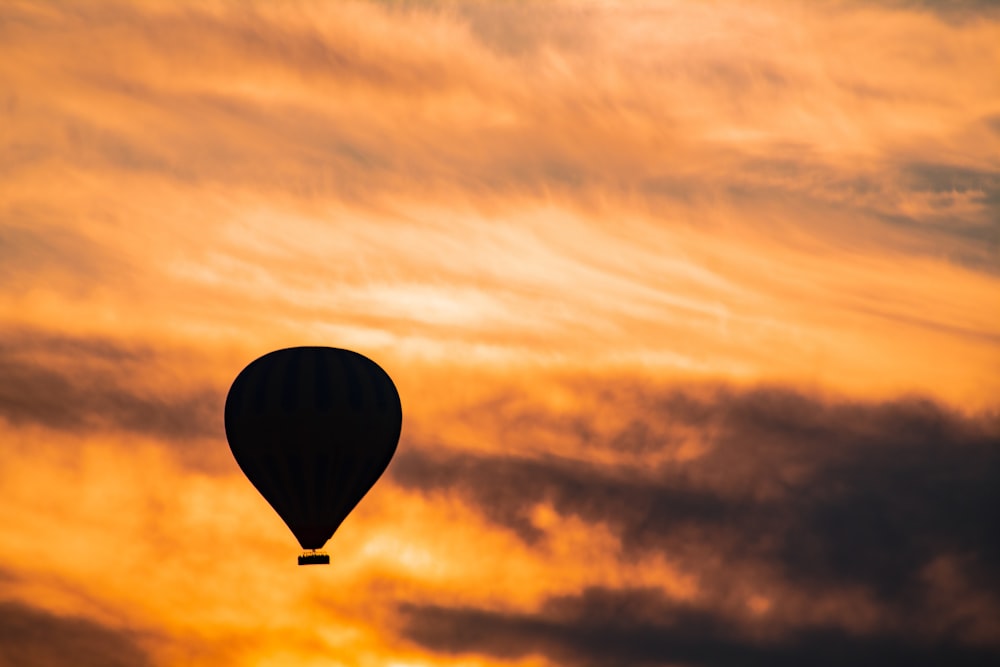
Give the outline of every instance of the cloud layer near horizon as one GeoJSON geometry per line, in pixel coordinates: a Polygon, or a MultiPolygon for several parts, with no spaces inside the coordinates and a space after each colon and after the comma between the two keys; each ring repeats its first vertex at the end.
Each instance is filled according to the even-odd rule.
{"type": "Polygon", "coordinates": [[[673,665],[996,662],[1000,632],[996,537],[1000,435],[1000,16],[986,2],[486,2],[432,2],[4,3],[0,15],[0,484],[0,665],[111,664],[274,665],[673,665]],[[403,398],[405,424],[398,460],[331,542],[331,567],[295,570],[293,540],[232,462],[220,425],[225,391],[240,367],[267,350],[301,343],[349,347],[373,357],[394,377],[403,398]]]}
{"type": "MultiPolygon", "coordinates": [[[[609,450],[620,462],[607,464],[586,447],[572,455],[540,456],[516,452],[479,454],[415,445],[400,454],[390,470],[394,482],[441,498],[458,497],[544,555],[560,541],[565,522],[577,521],[615,537],[617,564],[661,557],[698,582],[695,596],[679,600],[656,588],[593,588],[576,595],[555,595],[530,611],[433,604],[405,604],[406,632],[419,643],[448,652],[477,652],[506,658],[540,651],[558,664],[744,664],[759,660],[777,664],[837,664],[859,662],[980,664],[999,655],[996,648],[984,649],[1000,631],[1000,600],[995,595],[1000,545],[990,527],[998,521],[996,480],[1000,478],[1000,421],[994,412],[969,419],[925,401],[864,404],[827,401],[775,388],[736,392],[719,388],[604,387],[598,392],[624,416],[625,427],[604,434],[590,411],[571,415],[504,413],[502,436],[523,447],[540,434],[569,431],[592,448],[609,450]]],[[[485,410],[480,422],[501,429],[485,410]]]]}

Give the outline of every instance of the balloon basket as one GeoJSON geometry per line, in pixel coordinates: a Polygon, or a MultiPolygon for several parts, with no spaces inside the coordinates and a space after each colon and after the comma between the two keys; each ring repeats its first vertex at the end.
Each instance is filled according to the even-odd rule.
{"type": "Polygon", "coordinates": [[[330,563],[330,558],[328,554],[315,550],[311,550],[304,553],[298,557],[298,566],[308,565],[323,564],[325,565],[330,563]]]}

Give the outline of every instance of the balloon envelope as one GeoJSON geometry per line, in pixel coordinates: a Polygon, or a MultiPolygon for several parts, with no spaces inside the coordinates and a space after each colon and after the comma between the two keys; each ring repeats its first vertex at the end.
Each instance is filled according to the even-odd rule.
{"type": "Polygon", "coordinates": [[[235,459],[248,478],[288,526],[304,549],[320,549],[389,465],[396,448],[401,428],[402,414],[398,391],[384,370],[368,358],[352,351],[325,347],[298,347],[273,351],[253,361],[237,376],[228,394],[225,407],[225,432],[235,459]]]}

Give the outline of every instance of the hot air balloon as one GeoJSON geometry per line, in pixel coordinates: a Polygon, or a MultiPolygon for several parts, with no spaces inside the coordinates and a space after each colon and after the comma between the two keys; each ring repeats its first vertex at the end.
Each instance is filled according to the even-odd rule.
{"type": "Polygon", "coordinates": [[[270,352],[250,363],[234,380],[225,403],[225,430],[233,455],[243,472],[291,530],[305,552],[299,558],[299,564],[329,564],[329,556],[319,551],[385,470],[397,446],[402,420],[400,398],[392,380],[380,366],[361,354],[342,349],[323,347],[296,347],[270,352]]]}

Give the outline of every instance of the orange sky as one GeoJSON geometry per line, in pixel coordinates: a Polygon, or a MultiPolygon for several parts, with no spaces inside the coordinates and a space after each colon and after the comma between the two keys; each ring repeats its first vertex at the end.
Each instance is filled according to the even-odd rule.
{"type": "Polygon", "coordinates": [[[1000,465],[1000,16],[987,2],[286,2],[14,2],[0,6],[0,438],[0,665],[233,665],[546,665],[808,663],[811,632],[848,635],[857,651],[886,640],[909,662],[921,640],[955,651],[951,665],[1000,652],[1000,598],[990,592],[1000,548],[987,536],[1000,465]],[[329,543],[330,568],[296,568],[294,539],[235,466],[221,429],[227,386],[245,364],[271,348],[325,344],[358,350],[384,366],[401,390],[405,423],[397,461],[329,543]],[[671,642],[711,623],[704,646],[671,642]]]}

